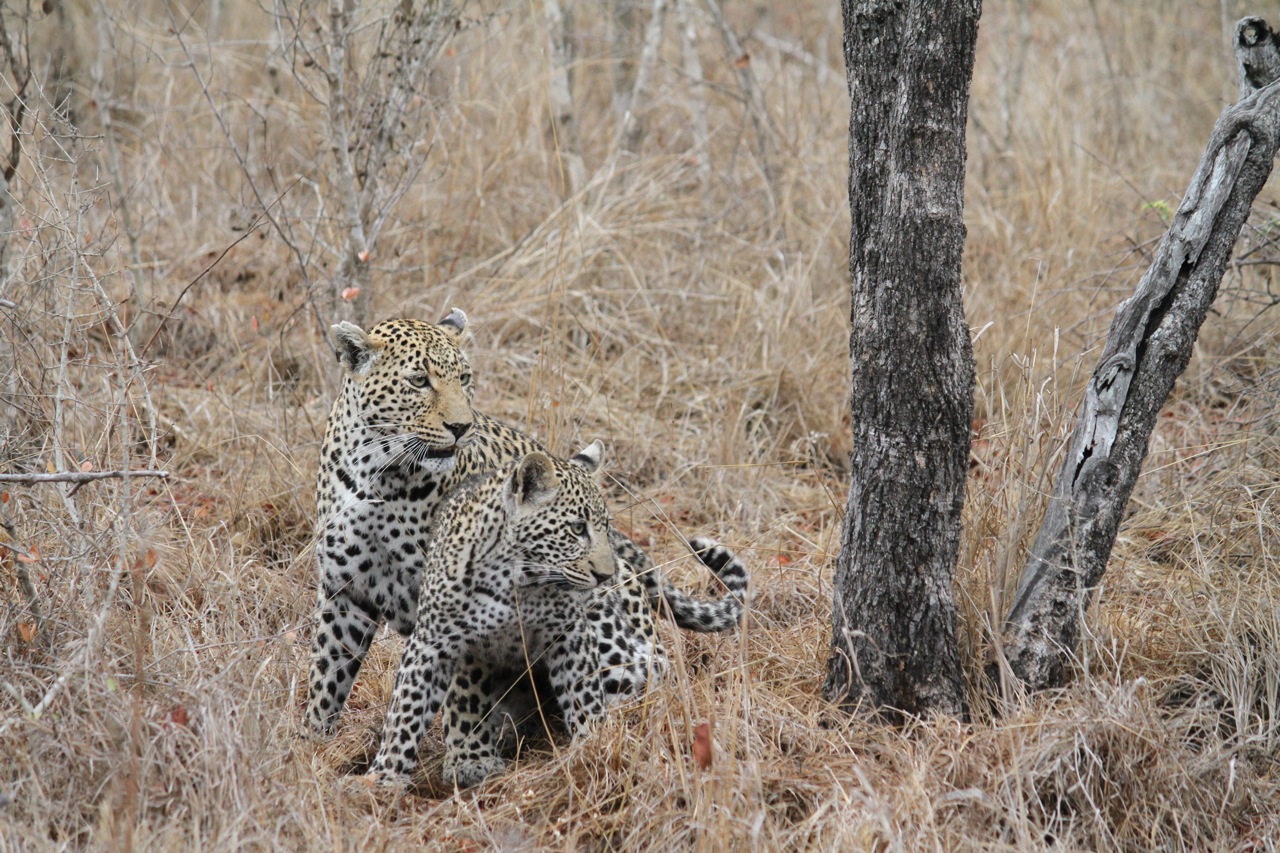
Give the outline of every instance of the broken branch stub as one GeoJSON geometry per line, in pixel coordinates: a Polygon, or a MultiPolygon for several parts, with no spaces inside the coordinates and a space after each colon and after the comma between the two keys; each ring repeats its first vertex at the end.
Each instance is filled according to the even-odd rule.
{"type": "Polygon", "coordinates": [[[1233,42],[1239,73],[1239,99],[1243,100],[1255,91],[1280,78],[1280,37],[1272,30],[1264,19],[1250,16],[1237,21],[1233,42]]]}
{"type": "MultiPolygon", "coordinates": [[[[1180,206],[1150,266],[1133,295],[1119,307],[1097,368],[1088,383],[1081,411],[1051,495],[1050,502],[1006,617],[999,650],[1009,674],[1032,690],[1063,685],[1076,650],[1082,615],[1103,575],[1129,497],[1137,479],[1158,414],[1188,362],[1199,329],[1216,294],[1239,233],[1272,168],[1280,133],[1280,56],[1275,35],[1262,19],[1250,18],[1236,25],[1236,49],[1242,88],[1248,86],[1248,95],[1223,111],[1180,206]]],[[[994,680],[1003,675],[999,659],[987,668],[994,680]]]]}

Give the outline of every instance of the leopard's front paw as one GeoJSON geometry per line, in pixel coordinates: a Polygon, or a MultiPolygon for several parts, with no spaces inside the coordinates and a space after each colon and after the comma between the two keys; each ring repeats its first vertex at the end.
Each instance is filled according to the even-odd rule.
{"type": "Polygon", "coordinates": [[[323,719],[318,716],[308,712],[298,723],[297,730],[299,737],[304,741],[321,742],[331,740],[337,729],[336,719],[323,719]]]}
{"type": "Polygon", "coordinates": [[[358,778],[361,783],[371,789],[383,790],[400,789],[408,787],[412,777],[408,774],[395,772],[384,769],[372,769],[358,778]]]}
{"type": "Polygon", "coordinates": [[[390,761],[376,760],[364,775],[357,777],[363,785],[371,789],[377,789],[384,790],[396,788],[403,789],[410,784],[412,774],[398,762],[390,761]]]}
{"type": "Polygon", "coordinates": [[[458,788],[467,788],[478,784],[490,777],[499,774],[505,770],[506,761],[496,756],[453,761],[446,759],[443,769],[445,780],[453,782],[458,788]]]}

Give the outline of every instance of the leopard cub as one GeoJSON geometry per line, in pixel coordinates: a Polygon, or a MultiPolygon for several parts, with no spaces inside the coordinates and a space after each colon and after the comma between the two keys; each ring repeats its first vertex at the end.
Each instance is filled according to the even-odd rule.
{"type": "MultiPolygon", "coordinates": [[[[454,495],[445,505],[434,528],[421,579],[416,624],[403,652],[378,752],[370,772],[380,782],[405,782],[418,765],[418,744],[448,695],[450,708],[464,713],[450,725],[462,739],[481,734],[495,699],[483,689],[484,674],[538,663],[548,675],[569,732],[576,737],[606,710],[599,641],[589,610],[593,590],[614,580],[617,565],[610,541],[610,517],[594,477],[601,464],[602,448],[598,440],[565,462],[536,450],[454,495]]],[[[495,743],[483,735],[468,753],[450,755],[449,770],[459,786],[472,785],[504,766],[495,743]]]]}

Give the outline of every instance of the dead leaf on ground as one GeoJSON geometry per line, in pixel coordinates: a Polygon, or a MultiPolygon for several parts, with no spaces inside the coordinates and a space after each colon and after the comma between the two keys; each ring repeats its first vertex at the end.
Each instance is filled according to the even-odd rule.
{"type": "Polygon", "coordinates": [[[711,767],[713,758],[711,738],[711,725],[708,721],[695,726],[692,752],[695,763],[701,769],[706,770],[711,767]]]}

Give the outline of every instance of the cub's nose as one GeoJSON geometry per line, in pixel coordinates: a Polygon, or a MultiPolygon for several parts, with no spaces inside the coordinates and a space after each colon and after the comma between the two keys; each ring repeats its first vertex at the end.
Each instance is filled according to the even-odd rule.
{"type": "Polygon", "coordinates": [[[460,439],[464,436],[471,430],[473,425],[471,422],[461,423],[453,423],[447,422],[443,424],[455,438],[455,440],[460,439]]]}

